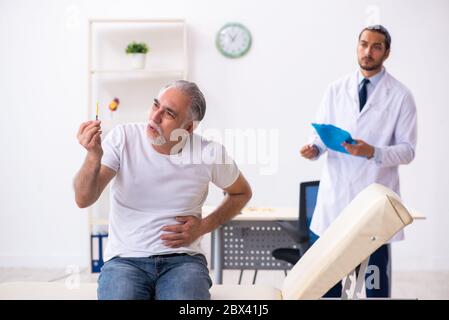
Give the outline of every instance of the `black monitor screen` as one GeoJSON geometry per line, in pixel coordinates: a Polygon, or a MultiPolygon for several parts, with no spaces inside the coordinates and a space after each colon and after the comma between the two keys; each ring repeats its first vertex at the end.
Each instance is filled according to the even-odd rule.
{"type": "MultiPolygon", "coordinates": [[[[309,227],[311,222],[312,216],[313,216],[316,204],[319,186],[319,182],[318,181],[314,183],[309,183],[305,185],[305,190],[304,188],[305,196],[305,209],[306,213],[307,225],[309,227]]],[[[318,236],[311,231],[309,230],[309,243],[312,244],[315,242],[318,237],[318,236]]]]}

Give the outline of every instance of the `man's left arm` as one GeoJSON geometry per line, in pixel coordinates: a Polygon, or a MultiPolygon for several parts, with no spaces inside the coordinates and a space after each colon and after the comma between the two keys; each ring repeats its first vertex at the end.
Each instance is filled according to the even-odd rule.
{"type": "Polygon", "coordinates": [[[175,218],[181,224],[166,226],[161,229],[170,233],[162,235],[161,238],[166,246],[174,248],[188,245],[203,235],[210,232],[231,219],[238,214],[241,210],[248,202],[252,196],[252,191],[250,186],[241,172],[234,183],[228,187],[223,189],[226,193],[224,200],[213,212],[203,219],[193,216],[182,216],[175,218]]]}
{"type": "Polygon", "coordinates": [[[396,144],[389,146],[372,146],[361,140],[356,140],[357,144],[353,145],[345,143],[343,145],[350,154],[360,156],[364,156],[375,161],[378,166],[383,167],[397,166],[403,164],[408,164],[414,159],[417,140],[417,120],[415,103],[412,96],[409,93],[404,99],[401,107],[401,111],[395,127],[394,138],[396,144]]]}
{"type": "Polygon", "coordinates": [[[230,186],[224,189],[223,189],[226,193],[225,197],[221,204],[210,214],[202,220],[202,234],[208,233],[230,220],[242,210],[252,197],[252,191],[250,186],[244,176],[240,173],[236,181],[230,186]]]}

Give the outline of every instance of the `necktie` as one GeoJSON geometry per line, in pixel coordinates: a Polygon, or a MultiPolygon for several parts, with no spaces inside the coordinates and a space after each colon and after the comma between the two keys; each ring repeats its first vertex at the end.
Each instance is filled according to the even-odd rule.
{"type": "Polygon", "coordinates": [[[367,99],[367,84],[371,81],[369,80],[370,79],[364,78],[362,82],[362,86],[359,92],[360,111],[361,112],[363,108],[366,103],[367,99]]]}

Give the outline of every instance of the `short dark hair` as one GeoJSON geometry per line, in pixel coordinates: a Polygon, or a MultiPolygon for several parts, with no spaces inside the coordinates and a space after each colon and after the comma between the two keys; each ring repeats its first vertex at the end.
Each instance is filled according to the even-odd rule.
{"type": "Polygon", "coordinates": [[[359,40],[360,40],[362,33],[367,30],[379,33],[384,35],[385,39],[385,44],[386,50],[389,50],[391,45],[391,38],[390,34],[386,28],[384,26],[380,25],[371,25],[373,26],[368,26],[363,29],[360,33],[359,36],[359,40]]]}

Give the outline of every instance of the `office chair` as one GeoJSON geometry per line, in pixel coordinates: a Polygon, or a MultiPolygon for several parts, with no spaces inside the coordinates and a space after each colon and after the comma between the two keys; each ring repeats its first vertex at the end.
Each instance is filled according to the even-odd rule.
{"type": "Polygon", "coordinates": [[[277,222],[284,230],[288,234],[294,239],[295,243],[297,243],[296,248],[278,248],[272,251],[272,254],[275,259],[285,261],[293,265],[295,265],[301,257],[311,246],[318,238],[309,228],[315,207],[316,203],[319,185],[319,181],[300,182],[299,199],[299,214],[297,222],[277,222]]]}

